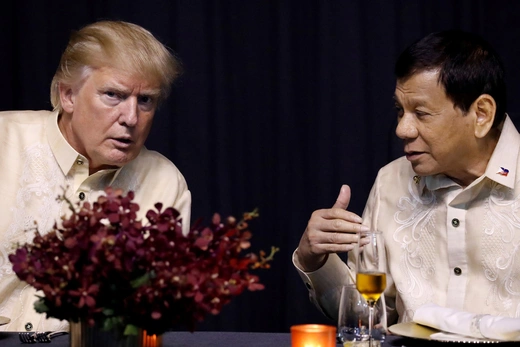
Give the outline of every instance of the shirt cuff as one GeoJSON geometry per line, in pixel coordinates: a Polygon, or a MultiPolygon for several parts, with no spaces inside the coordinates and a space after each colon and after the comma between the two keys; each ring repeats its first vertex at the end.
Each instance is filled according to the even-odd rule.
{"type": "Polygon", "coordinates": [[[352,279],[354,274],[350,271],[346,265],[337,254],[333,253],[329,255],[326,261],[321,268],[311,272],[307,272],[303,271],[299,262],[297,253],[298,249],[293,252],[292,262],[309,291],[310,300],[327,316],[332,319],[337,319],[337,314],[342,285],[354,283],[352,279]]]}

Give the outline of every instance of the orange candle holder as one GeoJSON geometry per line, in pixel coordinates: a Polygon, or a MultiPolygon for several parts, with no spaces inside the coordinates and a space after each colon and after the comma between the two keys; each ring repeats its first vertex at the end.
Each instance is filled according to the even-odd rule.
{"type": "Polygon", "coordinates": [[[291,326],[291,343],[292,347],[336,347],[336,327],[327,325],[315,324],[304,324],[302,325],[297,325],[291,326]]]}

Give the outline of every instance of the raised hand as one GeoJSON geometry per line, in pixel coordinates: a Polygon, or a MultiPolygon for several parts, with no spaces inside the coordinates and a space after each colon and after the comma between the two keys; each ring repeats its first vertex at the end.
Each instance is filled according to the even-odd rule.
{"type": "Polygon", "coordinates": [[[298,260],[304,271],[314,271],[323,265],[326,260],[329,253],[347,252],[353,250],[358,241],[357,233],[360,231],[367,231],[368,227],[361,225],[362,219],[360,216],[347,210],[350,201],[351,191],[349,185],[343,185],[340,190],[338,197],[332,208],[328,209],[321,209],[313,212],[300,241],[297,253],[298,260]]]}

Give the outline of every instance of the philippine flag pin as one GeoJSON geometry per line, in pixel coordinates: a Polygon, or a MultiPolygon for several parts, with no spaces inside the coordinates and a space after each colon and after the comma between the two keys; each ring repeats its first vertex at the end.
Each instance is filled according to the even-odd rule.
{"type": "Polygon", "coordinates": [[[497,174],[504,176],[507,176],[509,172],[509,170],[503,167],[502,168],[501,166],[499,171],[497,171],[497,174]]]}

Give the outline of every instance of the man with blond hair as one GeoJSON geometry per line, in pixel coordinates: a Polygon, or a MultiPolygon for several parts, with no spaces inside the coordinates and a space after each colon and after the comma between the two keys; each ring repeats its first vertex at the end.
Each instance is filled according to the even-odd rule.
{"type": "Polygon", "coordinates": [[[139,219],[158,202],[176,208],[181,214],[184,232],[189,231],[191,195],[184,177],[172,162],[160,154],[144,147],[157,107],[169,94],[171,85],[181,72],[180,64],[171,52],[148,31],[138,25],[119,21],[100,21],[86,26],[72,34],[51,84],[51,100],[54,111],[12,111],[0,112],[0,197],[0,315],[10,318],[12,322],[0,328],[12,331],[45,331],[67,329],[67,323],[47,318],[34,310],[33,304],[36,300],[34,289],[27,284],[19,281],[13,271],[7,256],[16,244],[31,242],[34,233],[26,231],[33,229],[36,222],[40,232],[46,233],[67,210],[68,206],[55,198],[64,194],[73,203],[96,200],[108,186],[135,192],[135,200],[140,206],[139,219]]]}

